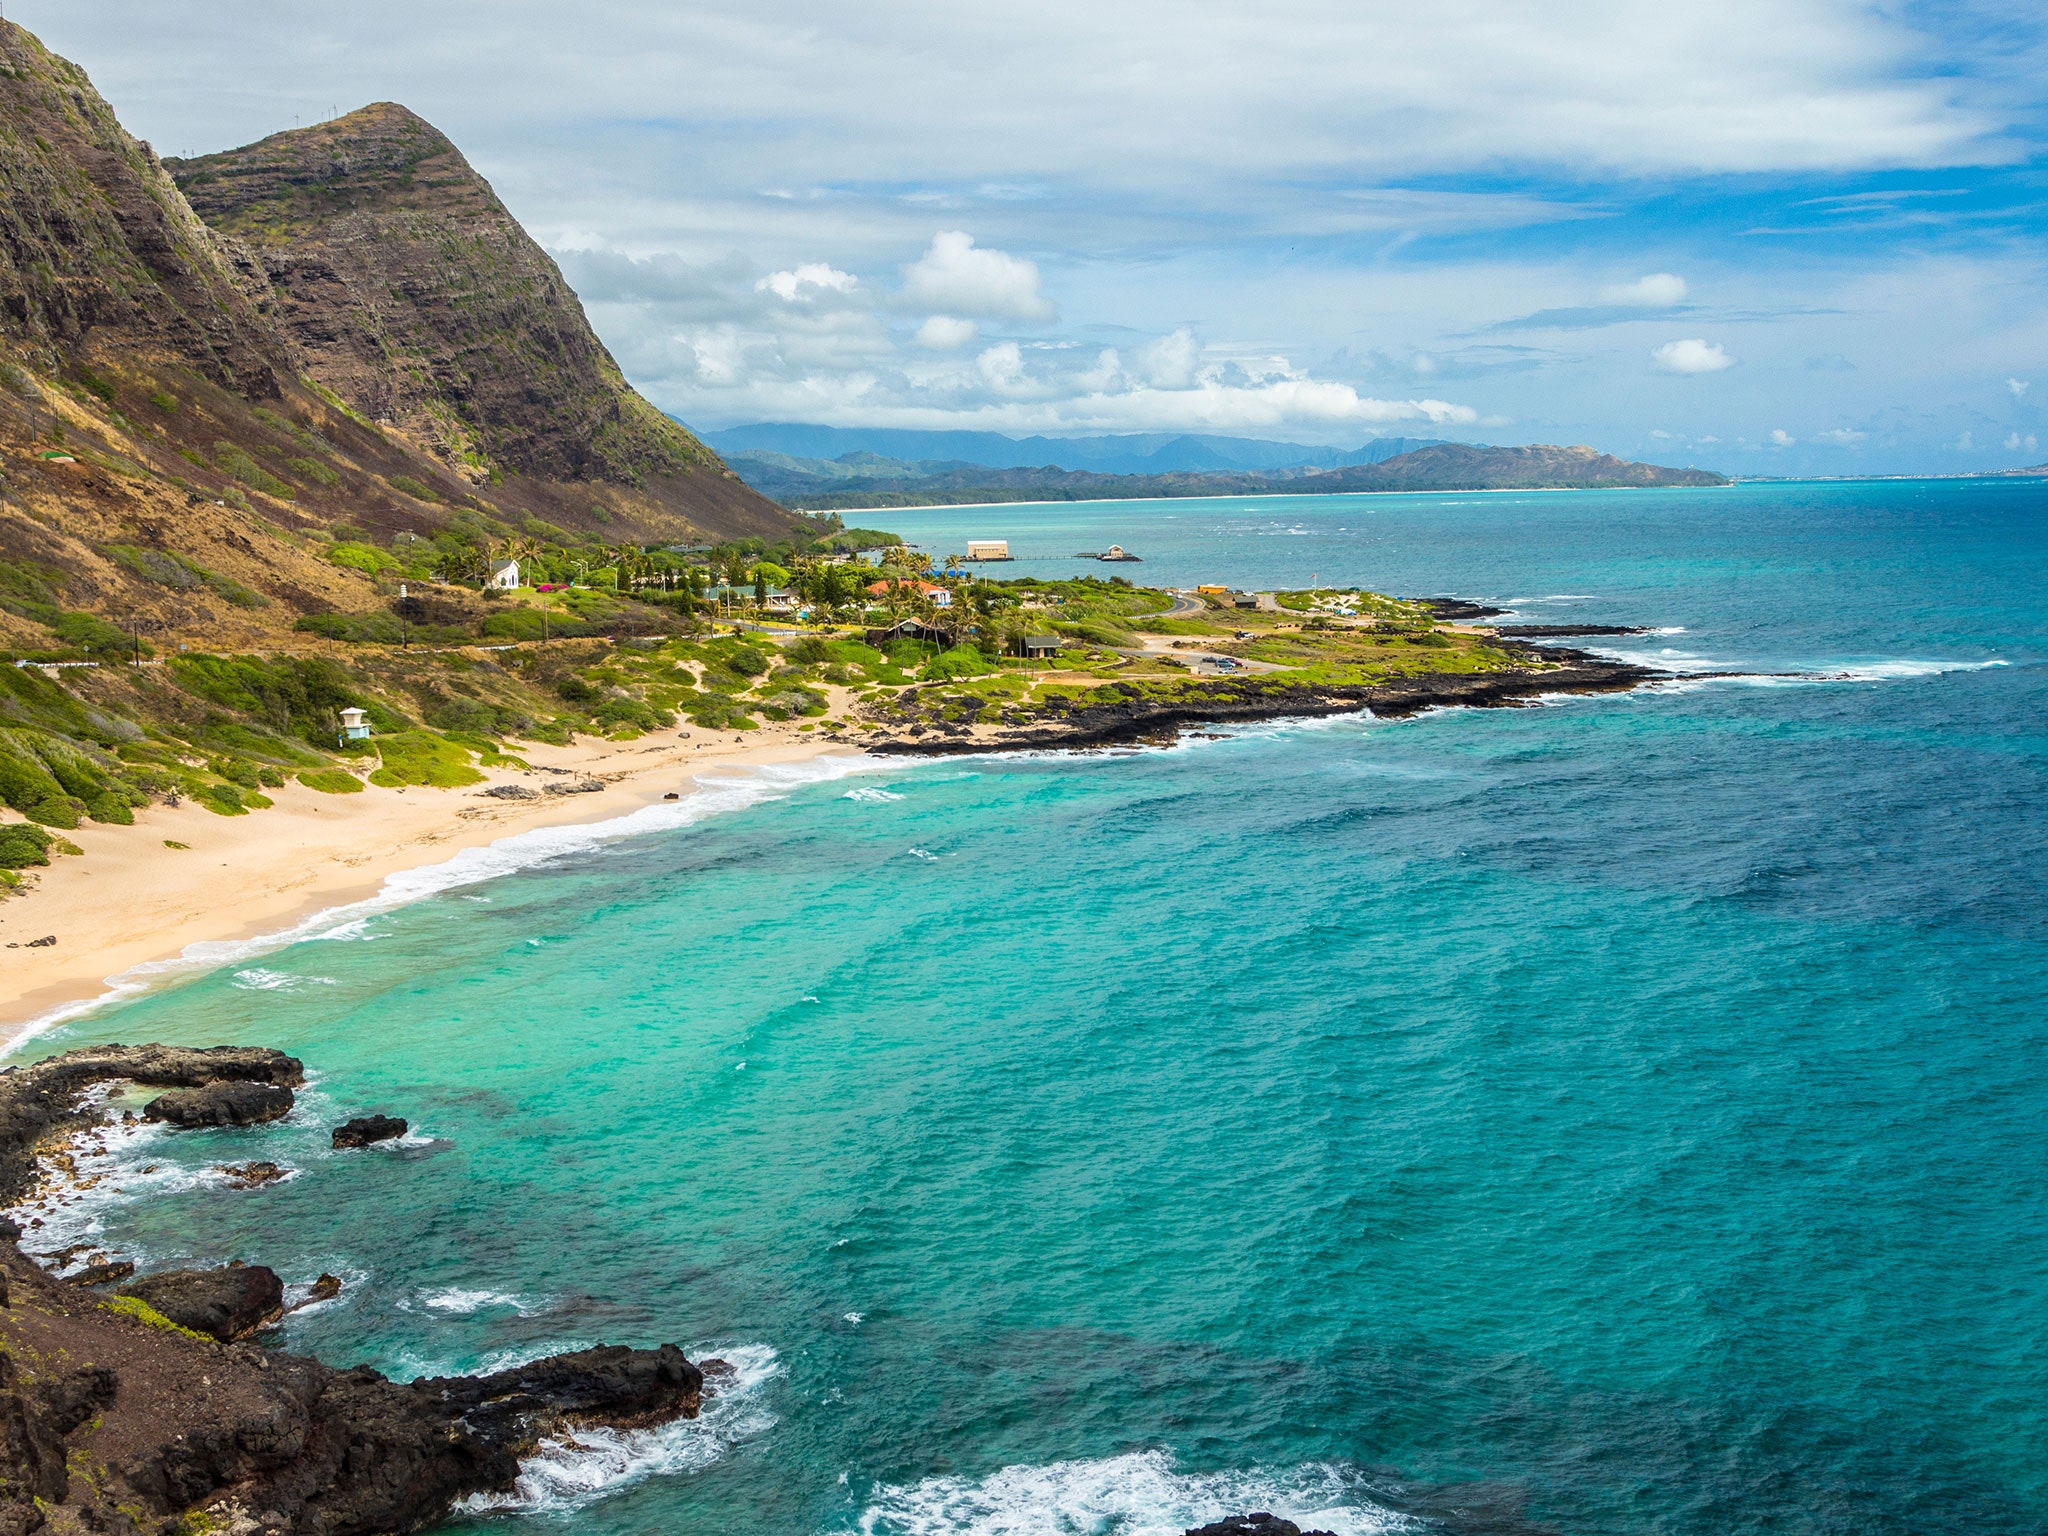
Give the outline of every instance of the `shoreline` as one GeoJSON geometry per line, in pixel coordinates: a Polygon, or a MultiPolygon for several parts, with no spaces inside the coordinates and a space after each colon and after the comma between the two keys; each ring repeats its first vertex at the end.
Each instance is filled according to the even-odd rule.
{"type": "Polygon", "coordinates": [[[36,874],[36,887],[0,902],[0,946],[10,994],[0,1005],[0,1057],[84,1012],[229,961],[237,947],[285,943],[324,914],[377,902],[395,879],[527,833],[553,828],[596,827],[661,803],[672,792],[685,804],[709,791],[698,776],[720,770],[750,770],[835,755],[859,756],[864,743],[769,726],[745,734],[692,731],[687,737],[619,742],[584,738],[566,749],[536,745],[517,749],[532,769],[484,769],[484,783],[460,789],[366,787],[360,795],[327,795],[294,784],[269,792],[275,806],[243,817],[222,817],[193,803],[138,808],[133,826],[85,825],[64,834],[89,856],[59,856],[36,874]],[[482,792],[506,784],[537,788],[561,774],[604,783],[602,791],[545,795],[535,800],[494,798],[482,792]],[[48,934],[55,946],[28,947],[48,934]]]}
{"type": "Polygon", "coordinates": [[[132,827],[86,825],[67,835],[91,857],[61,856],[39,874],[36,887],[0,905],[0,957],[18,990],[0,1008],[0,1058],[86,1012],[293,942],[328,916],[341,923],[350,909],[403,905],[447,887],[392,892],[395,880],[551,827],[595,829],[676,797],[685,805],[711,791],[701,776],[718,769],[753,770],[838,755],[855,758],[1084,750],[1165,742],[1194,727],[1359,714],[1394,720],[1439,707],[1510,707],[1553,694],[1627,692],[1662,675],[1648,668],[1560,648],[1525,648],[1545,664],[1502,673],[1421,675],[1377,685],[1260,687],[1248,679],[1219,683],[1199,698],[1090,705],[1014,728],[907,722],[827,737],[770,725],[742,735],[692,731],[670,739],[622,742],[585,738],[569,748],[519,747],[531,769],[483,769],[485,783],[461,789],[367,787],[361,794],[333,797],[293,784],[272,792],[274,807],[244,817],[224,818],[195,804],[141,808],[132,827]],[[604,783],[601,791],[501,800],[485,792],[503,785],[540,785],[563,775],[604,783]],[[76,933],[96,936],[82,946],[67,940],[76,933]],[[47,933],[55,946],[28,947],[47,933]]]}

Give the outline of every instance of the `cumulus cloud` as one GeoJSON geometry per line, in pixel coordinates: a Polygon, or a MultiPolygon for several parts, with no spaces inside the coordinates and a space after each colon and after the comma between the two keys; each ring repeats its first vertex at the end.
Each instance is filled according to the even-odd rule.
{"type": "Polygon", "coordinates": [[[1738,360],[1717,343],[1710,343],[1698,337],[1670,341],[1654,349],[1650,355],[1656,366],[1666,372],[1682,375],[1699,375],[1723,371],[1736,365],[1738,360]]]}
{"type": "Polygon", "coordinates": [[[1653,273],[1627,283],[1611,285],[1601,290],[1600,296],[1602,303],[1618,306],[1650,308],[1670,308],[1683,302],[1687,295],[1688,286],[1683,278],[1671,273],[1653,273]]]}
{"type": "Polygon", "coordinates": [[[774,272],[763,278],[756,285],[758,289],[772,293],[786,302],[795,302],[812,298],[824,293],[849,293],[857,287],[857,280],[852,274],[838,270],[825,263],[808,263],[790,270],[774,272]]]}
{"type": "Polygon", "coordinates": [[[1039,271],[1035,263],[995,249],[977,247],[973,236],[961,230],[936,233],[928,250],[905,271],[904,297],[920,308],[953,316],[1002,319],[1032,323],[1050,322],[1058,317],[1056,308],[1041,292],[1039,271]]]}
{"type": "Polygon", "coordinates": [[[2030,381],[2021,380],[2016,378],[2007,378],[2006,383],[2009,391],[2016,399],[2024,397],[2030,387],[2030,381]]]}
{"type": "Polygon", "coordinates": [[[945,315],[933,315],[926,319],[915,334],[914,339],[917,345],[932,351],[955,351],[971,344],[978,338],[980,329],[976,321],[945,315]]]}
{"type": "Polygon", "coordinates": [[[1815,435],[1818,440],[1844,447],[1851,447],[1866,440],[1867,434],[1863,431],[1846,428],[1838,428],[1820,432],[1815,435]]]}
{"type": "Polygon", "coordinates": [[[1773,446],[1782,448],[1794,445],[1798,441],[1781,428],[1776,428],[1771,431],[1769,440],[1773,446]]]}
{"type": "Polygon", "coordinates": [[[2028,433],[2023,436],[2017,432],[2012,432],[2005,438],[2004,447],[2009,451],[2023,450],[2029,453],[2038,452],[2038,436],[2033,433],[2028,433]]]}

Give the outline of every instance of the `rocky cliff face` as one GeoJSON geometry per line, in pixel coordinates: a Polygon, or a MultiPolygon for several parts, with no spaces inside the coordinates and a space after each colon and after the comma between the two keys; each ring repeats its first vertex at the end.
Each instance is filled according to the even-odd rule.
{"type": "Polygon", "coordinates": [[[534,520],[586,535],[644,543],[786,534],[794,522],[629,388],[556,271],[443,137],[399,109],[375,109],[313,134],[333,150],[309,185],[290,179],[297,134],[243,152],[249,175],[215,174],[216,190],[270,188],[215,229],[199,217],[151,148],[130,136],[84,74],[15,24],[0,20],[0,645],[40,648],[61,613],[113,615],[143,631],[200,635],[208,645],[266,644],[304,613],[380,606],[370,580],[319,558],[334,529],[361,529],[379,539],[466,522],[492,538],[535,532],[534,520]]]}
{"type": "Polygon", "coordinates": [[[393,425],[474,486],[519,479],[570,487],[630,489],[771,518],[770,506],[729,475],[711,450],[656,410],[627,384],[557,267],[444,135],[404,107],[382,102],[313,128],[278,134],[248,147],[168,165],[177,183],[208,226],[245,244],[262,266],[268,311],[295,345],[312,377],[370,418],[393,425]]]}
{"type": "Polygon", "coordinates": [[[265,287],[260,268],[197,219],[149,147],[128,135],[80,68],[50,53],[20,26],[0,23],[0,260],[0,322],[47,363],[140,354],[184,364],[211,381],[259,399],[275,398],[292,372],[287,345],[256,308],[265,287]]]}

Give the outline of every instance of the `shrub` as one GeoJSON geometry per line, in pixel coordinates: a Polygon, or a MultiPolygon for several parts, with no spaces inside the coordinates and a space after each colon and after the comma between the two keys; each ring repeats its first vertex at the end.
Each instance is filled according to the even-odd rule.
{"type": "Polygon", "coordinates": [[[244,803],[242,792],[232,785],[224,783],[214,783],[204,786],[198,793],[197,798],[209,809],[223,815],[237,815],[246,814],[248,808],[244,803]]]}
{"type": "Polygon", "coordinates": [[[131,650],[135,643],[127,632],[97,616],[78,612],[63,612],[50,627],[61,641],[69,646],[101,653],[122,653],[131,650]]]}
{"type": "Polygon", "coordinates": [[[387,483],[394,489],[409,497],[424,502],[437,503],[442,500],[441,496],[428,486],[416,478],[403,474],[389,477],[387,483]]]}
{"type": "Polygon", "coordinates": [[[215,443],[214,455],[216,466],[233,478],[265,494],[288,501],[294,494],[293,488],[258,465],[248,453],[233,443],[222,441],[215,443]]]}
{"type": "Polygon", "coordinates": [[[164,414],[174,414],[179,409],[179,403],[175,396],[163,390],[156,390],[149,395],[149,403],[164,414]]]}
{"type": "Polygon", "coordinates": [[[305,457],[296,457],[285,460],[286,466],[302,478],[325,489],[340,483],[341,475],[329,466],[317,460],[305,457]]]}
{"type": "Polygon", "coordinates": [[[463,748],[431,732],[416,730],[380,737],[375,742],[383,765],[369,776],[371,783],[387,787],[416,786],[455,787],[482,782],[483,776],[470,764],[470,754],[463,748]]]}
{"type": "Polygon", "coordinates": [[[104,1309],[125,1315],[152,1328],[212,1343],[211,1336],[178,1325],[138,1297],[117,1296],[100,1304],[104,1309]]]}
{"type": "Polygon", "coordinates": [[[44,866],[50,863],[48,851],[51,840],[50,834],[37,825],[21,823],[0,826],[0,869],[16,870],[32,866],[44,866]]]}
{"type": "Polygon", "coordinates": [[[307,770],[297,773],[297,779],[302,785],[319,792],[331,794],[350,794],[362,792],[364,786],[355,776],[344,771],[336,770],[307,770]]]}
{"type": "Polygon", "coordinates": [[[338,542],[325,551],[325,557],[330,563],[346,568],[356,569],[375,577],[386,571],[404,570],[403,563],[387,552],[369,543],[350,540],[338,542]]]}

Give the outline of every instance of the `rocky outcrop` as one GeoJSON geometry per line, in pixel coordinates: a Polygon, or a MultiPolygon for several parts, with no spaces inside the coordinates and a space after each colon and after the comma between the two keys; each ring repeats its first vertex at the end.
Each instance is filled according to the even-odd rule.
{"type": "Polygon", "coordinates": [[[1304,1531],[1294,1522],[1267,1512],[1230,1517],[1186,1532],[1184,1536],[1333,1536],[1327,1531],[1304,1531]]]}
{"type": "Polygon", "coordinates": [[[227,1082],[165,1093],[144,1106],[144,1119],[186,1128],[255,1125],[286,1117],[294,1105],[292,1089],[273,1083],[227,1082]]]}
{"type": "Polygon", "coordinates": [[[331,1137],[332,1146],[336,1149],[355,1149],[404,1136],[410,1127],[405,1119],[377,1114],[366,1117],[353,1118],[332,1130],[331,1137]]]}
{"type": "Polygon", "coordinates": [[[55,1134],[80,1128],[98,1118],[82,1106],[87,1092],[102,1083],[124,1080],[151,1086],[196,1088],[218,1083],[258,1083],[290,1087],[304,1083],[303,1063],[279,1051],[249,1047],[186,1048],[154,1044],[130,1047],[117,1044],[76,1050],[37,1063],[0,1070],[0,1204],[15,1204],[29,1191],[36,1179],[35,1153],[40,1142],[55,1134]]]}
{"type": "MultiPolygon", "coordinates": [[[[698,1413],[705,1377],[673,1344],[650,1350],[601,1345],[486,1376],[395,1382],[364,1366],[343,1372],[307,1358],[236,1342],[281,1315],[284,1290],[276,1273],[257,1265],[166,1272],[133,1282],[112,1302],[46,1273],[19,1251],[20,1228],[0,1220],[0,1536],[87,1531],[123,1536],[215,1530],[255,1536],[363,1536],[414,1531],[446,1517],[463,1497],[508,1490],[542,1437],[602,1426],[631,1431],[698,1413]]],[[[34,1149],[54,1134],[93,1122],[88,1090],[116,1078],[200,1091],[217,1084],[280,1087],[304,1081],[300,1062],[277,1051],[120,1046],[84,1050],[0,1073],[0,1198],[18,1199],[35,1178],[34,1149]]],[[[337,1295],[341,1282],[323,1274],[307,1300],[337,1295]]]]}
{"type": "Polygon", "coordinates": [[[152,1274],[121,1288],[118,1294],[139,1299],[177,1326],[226,1342],[246,1338],[283,1318],[283,1282],[274,1271],[262,1265],[231,1265],[209,1270],[180,1269],[152,1274]]]}
{"type": "Polygon", "coordinates": [[[458,1501],[473,1494],[508,1491],[541,1438],[589,1427],[641,1428],[697,1414],[704,1390],[703,1374],[672,1345],[650,1350],[601,1345],[488,1376],[395,1382],[364,1366],[340,1372],[309,1358],[190,1336],[96,1303],[85,1291],[42,1275],[9,1244],[0,1249],[12,1301],[0,1323],[0,1536],[25,1536],[42,1529],[125,1533],[220,1530],[277,1536],[362,1536],[413,1531],[446,1517],[458,1501]],[[65,1370],[66,1359],[94,1361],[88,1370],[65,1370]]]}
{"type": "Polygon", "coordinates": [[[1548,694],[1626,691],[1660,675],[1651,670],[1561,649],[1544,652],[1524,647],[1531,665],[1480,673],[1423,673],[1372,684],[1317,684],[1249,677],[1183,683],[1156,690],[1137,684],[1111,684],[1082,699],[1050,701],[1024,718],[979,729],[920,716],[914,690],[889,702],[890,716],[862,738],[862,745],[872,751],[922,755],[1021,749],[1048,750],[1167,739],[1189,727],[1366,712],[1381,718],[1403,718],[1436,707],[1500,707],[1548,694]]]}

